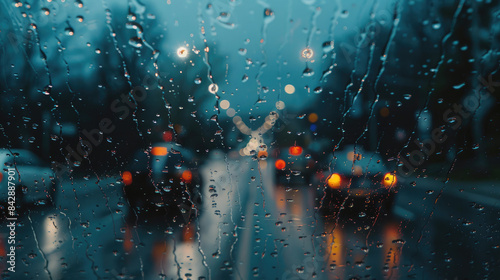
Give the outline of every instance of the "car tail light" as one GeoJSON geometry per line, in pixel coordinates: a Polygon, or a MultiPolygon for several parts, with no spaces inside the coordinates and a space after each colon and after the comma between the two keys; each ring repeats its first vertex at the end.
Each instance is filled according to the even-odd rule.
{"type": "Polygon", "coordinates": [[[3,173],[0,173],[0,183],[2,181],[3,177],[3,173]]]}
{"type": "Polygon", "coordinates": [[[397,181],[397,176],[391,173],[386,173],[384,176],[383,181],[384,187],[385,185],[388,189],[389,188],[395,185],[397,181]]]}
{"type": "Polygon", "coordinates": [[[129,185],[132,184],[132,176],[131,172],[127,171],[124,171],[122,174],[122,179],[125,185],[129,185]]]}
{"type": "Polygon", "coordinates": [[[165,142],[171,142],[173,139],[173,133],[171,131],[167,131],[163,133],[162,137],[165,142]]]}
{"type": "Polygon", "coordinates": [[[275,163],[275,165],[276,169],[281,170],[285,169],[286,165],[285,161],[281,159],[278,159],[275,163]]]}
{"type": "Polygon", "coordinates": [[[157,156],[163,156],[167,155],[168,151],[169,150],[165,147],[153,147],[151,151],[152,155],[157,156]]]}
{"type": "Polygon", "coordinates": [[[329,187],[334,189],[338,189],[341,187],[342,179],[340,175],[336,173],[334,173],[329,176],[326,181],[329,187]]]}
{"type": "Polygon", "coordinates": [[[297,156],[301,155],[303,151],[302,147],[298,146],[291,146],[289,149],[289,154],[293,156],[297,156]]]}
{"type": "Polygon", "coordinates": [[[192,179],[192,172],[189,170],[184,170],[182,174],[182,178],[184,182],[190,183],[192,179]]]}

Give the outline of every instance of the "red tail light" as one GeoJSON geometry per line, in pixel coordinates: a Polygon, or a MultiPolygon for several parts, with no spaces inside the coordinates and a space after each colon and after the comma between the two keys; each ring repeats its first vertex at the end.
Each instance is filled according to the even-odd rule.
{"type": "Polygon", "coordinates": [[[275,163],[275,165],[276,169],[281,170],[285,169],[286,165],[285,161],[281,159],[278,159],[275,163]]]}
{"type": "Polygon", "coordinates": [[[303,151],[302,147],[298,146],[291,146],[289,149],[289,154],[293,156],[297,156],[301,155],[303,151]]]}
{"type": "Polygon", "coordinates": [[[2,181],[3,177],[3,173],[0,173],[0,183],[2,181]]]}
{"type": "Polygon", "coordinates": [[[173,139],[173,133],[171,131],[167,131],[163,133],[162,137],[165,142],[171,142],[173,139]]]}
{"type": "Polygon", "coordinates": [[[189,183],[191,182],[192,178],[192,172],[188,170],[185,170],[182,174],[182,178],[184,182],[189,183]]]}
{"type": "Polygon", "coordinates": [[[132,176],[131,172],[127,171],[124,171],[122,174],[122,179],[125,185],[129,185],[132,184],[132,176]]]}

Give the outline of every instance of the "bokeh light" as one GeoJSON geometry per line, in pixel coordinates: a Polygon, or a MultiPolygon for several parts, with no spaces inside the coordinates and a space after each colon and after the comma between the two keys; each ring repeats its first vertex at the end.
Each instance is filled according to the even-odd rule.
{"type": "Polygon", "coordinates": [[[295,87],[293,85],[289,84],[287,84],[284,89],[286,90],[284,91],[288,94],[293,94],[295,91],[295,87]]]}
{"type": "Polygon", "coordinates": [[[187,57],[188,54],[188,50],[184,47],[180,47],[177,49],[177,53],[178,57],[183,58],[187,57]]]}
{"type": "Polygon", "coordinates": [[[225,110],[229,108],[230,106],[230,102],[227,100],[222,100],[220,103],[220,107],[225,110]]]}
{"type": "Polygon", "coordinates": [[[339,174],[335,173],[331,175],[327,178],[327,183],[330,188],[336,189],[340,188],[341,184],[341,178],[339,174]]]}

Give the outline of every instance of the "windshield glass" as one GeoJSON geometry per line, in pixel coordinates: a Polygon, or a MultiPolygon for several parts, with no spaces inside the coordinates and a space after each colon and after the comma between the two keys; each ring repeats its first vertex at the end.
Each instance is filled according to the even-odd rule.
{"type": "Polygon", "coordinates": [[[487,279],[500,279],[500,167],[499,88],[500,5],[499,1],[363,0],[215,0],[211,1],[87,0],[13,0],[0,3],[0,80],[0,149],[17,151],[19,157],[4,159],[0,181],[0,208],[5,225],[0,231],[1,279],[487,279]]]}

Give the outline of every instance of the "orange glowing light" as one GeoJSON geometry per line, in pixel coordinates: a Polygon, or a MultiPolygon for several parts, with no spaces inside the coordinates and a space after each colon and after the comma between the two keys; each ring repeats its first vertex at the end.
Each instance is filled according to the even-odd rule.
{"type": "Polygon", "coordinates": [[[258,154],[258,158],[262,160],[265,160],[268,156],[268,152],[266,151],[259,151],[258,154]]]}
{"type": "Polygon", "coordinates": [[[130,253],[132,250],[133,249],[132,234],[131,230],[127,226],[124,236],[124,240],[123,244],[124,250],[128,253],[130,253]]]}
{"type": "Polygon", "coordinates": [[[192,172],[189,170],[185,170],[182,174],[182,179],[186,182],[191,182],[192,178],[192,172]]]}
{"type": "Polygon", "coordinates": [[[152,255],[155,264],[156,270],[157,268],[159,272],[163,267],[163,263],[164,257],[167,251],[167,245],[166,241],[157,241],[153,246],[152,255]]]}
{"type": "Polygon", "coordinates": [[[132,184],[132,176],[131,172],[127,171],[126,171],[122,173],[122,179],[125,185],[129,185],[132,184]]]}
{"type": "Polygon", "coordinates": [[[275,162],[275,167],[279,170],[283,170],[286,166],[286,164],[284,160],[280,159],[275,162]]]}
{"type": "Polygon", "coordinates": [[[183,241],[186,242],[193,242],[195,239],[195,228],[192,226],[185,226],[183,230],[183,241]]]}
{"type": "Polygon", "coordinates": [[[386,173],[383,180],[383,184],[387,187],[390,187],[396,184],[397,180],[396,175],[390,173],[386,173]]]}
{"type": "Polygon", "coordinates": [[[157,156],[163,156],[167,155],[168,151],[169,150],[165,147],[153,147],[151,151],[152,155],[157,156]]]}
{"type": "Polygon", "coordinates": [[[302,147],[298,146],[293,146],[289,148],[289,154],[294,156],[298,156],[302,154],[303,150],[302,147]]]}
{"type": "Polygon", "coordinates": [[[335,173],[334,173],[327,178],[327,182],[328,186],[334,189],[336,189],[340,188],[341,184],[341,178],[339,174],[335,173]]]}
{"type": "Polygon", "coordinates": [[[316,113],[313,113],[309,114],[308,118],[309,122],[314,123],[318,121],[318,115],[316,113]]]}

